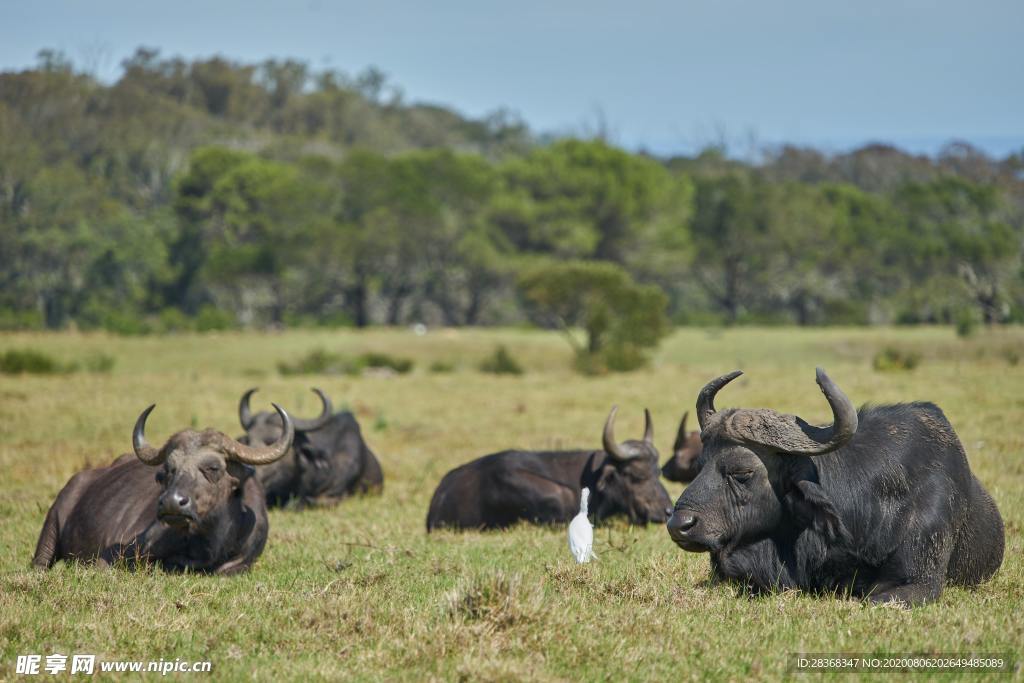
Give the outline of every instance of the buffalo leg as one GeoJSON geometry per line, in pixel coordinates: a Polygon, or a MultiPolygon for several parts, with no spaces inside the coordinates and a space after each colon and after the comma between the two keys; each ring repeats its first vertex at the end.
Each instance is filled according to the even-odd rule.
{"type": "Polygon", "coordinates": [[[873,587],[869,599],[874,602],[885,602],[898,601],[910,606],[923,604],[935,600],[942,594],[953,544],[952,536],[945,521],[940,521],[917,532],[897,549],[881,569],[879,579],[873,587]]]}
{"type": "Polygon", "coordinates": [[[59,527],[57,506],[55,503],[48,511],[37,545],[32,564],[34,568],[45,570],[53,566],[56,558],[59,539],[59,527]]]}
{"type": "Polygon", "coordinates": [[[871,593],[867,598],[874,603],[901,603],[907,607],[921,605],[935,600],[942,594],[943,584],[940,580],[927,583],[910,583],[871,593]]]}
{"type": "Polygon", "coordinates": [[[233,575],[247,571],[251,566],[253,558],[245,557],[237,557],[223,564],[217,568],[215,573],[219,575],[233,575]]]}

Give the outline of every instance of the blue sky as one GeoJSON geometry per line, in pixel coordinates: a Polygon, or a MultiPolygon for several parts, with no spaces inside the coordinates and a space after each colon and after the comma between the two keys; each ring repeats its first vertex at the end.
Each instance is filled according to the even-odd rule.
{"type": "Polygon", "coordinates": [[[287,56],[353,72],[375,63],[405,90],[407,99],[443,103],[475,117],[504,106],[520,114],[537,132],[592,132],[602,119],[614,142],[670,155],[725,139],[735,154],[758,145],[788,141],[840,150],[870,141],[889,141],[914,151],[933,152],[951,138],[965,139],[998,156],[1024,147],[1024,0],[862,0],[853,3],[824,0],[699,0],[607,2],[603,0],[445,1],[365,0],[361,2],[226,0],[220,2],[123,0],[0,0],[0,68],[7,70],[32,66],[41,47],[57,48],[107,78],[117,76],[119,62],[141,44],[159,48],[164,55],[203,56],[218,54],[245,61],[287,56]]]}

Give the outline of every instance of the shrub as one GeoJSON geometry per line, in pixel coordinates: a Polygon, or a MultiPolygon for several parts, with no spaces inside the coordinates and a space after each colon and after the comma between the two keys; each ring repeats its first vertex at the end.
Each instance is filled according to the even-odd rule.
{"type": "Polygon", "coordinates": [[[436,360],[429,367],[430,373],[439,374],[451,373],[455,371],[455,363],[450,361],[436,360]]]}
{"type": "Polygon", "coordinates": [[[1010,366],[1015,366],[1019,364],[1021,357],[1020,351],[1017,349],[1012,347],[1008,347],[1002,350],[1002,356],[1010,366]]]}
{"type": "Polygon", "coordinates": [[[479,367],[482,372],[497,374],[522,375],[524,371],[522,367],[515,359],[504,345],[498,345],[492,355],[483,360],[479,367]]]}
{"type": "Polygon", "coordinates": [[[575,365],[576,370],[582,374],[591,375],[601,375],[610,372],[627,372],[639,369],[647,365],[648,359],[642,350],[633,344],[624,343],[606,348],[599,352],[593,353],[582,350],[577,353],[575,365]]]}
{"type": "Polygon", "coordinates": [[[116,361],[114,357],[101,353],[97,353],[87,356],[80,362],[62,363],[51,356],[36,350],[12,350],[0,354],[0,373],[7,374],[68,374],[82,370],[94,373],[109,373],[113,368],[116,361]]]}
{"type": "Polygon", "coordinates": [[[315,349],[293,363],[288,363],[283,361],[278,363],[278,370],[283,375],[314,374],[357,374],[360,369],[350,360],[345,358],[338,354],[328,352],[323,349],[315,349]]]}
{"type": "Polygon", "coordinates": [[[158,330],[162,333],[168,333],[189,331],[193,328],[194,322],[183,312],[179,308],[169,307],[161,310],[157,319],[157,324],[158,330]]]}
{"type": "Polygon", "coordinates": [[[0,355],[0,372],[7,374],[56,374],[68,372],[70,368],[43,352],[29,349],[23,350],[11,349],[0,355]]]}
{"type": "Polygon", "coordinates": [[[0,309],[0,331],[35,330],[41,330],[44,326],[44,320],[42,315],[38,310],[22,311],[11,309],[0,309]]]}
{"type": "Polygon", "coordinates": [[[397,357],[377,352],[369,352],[353,358],[321,349],[315,349],[293,363],[279,362],[278,367],[280,373],[284,375],[309,374],[356,375],[368,368],[387,369],[400,374],[406,374],[414,368],[414,362],[410,359],[397,357]]]}
{"type": "Polygon", "coordinates": [[[392,356],[381,352],[367,352],[360,356],[356,361],[364,367],[373,368],[386,368],[394,371],[399,374],[407,374],[413,369],[414,363],[411,359],[392,356]]]}
{"type": "Polygon", "coordinates": [[[111,333],[126,336],[133,336],[150,334],[153,330],[149,322],[136,311],[124,309],[96,301],[90,301],[83,308],[82,312],[76,319],[83,329],[101,329],[111,333]]]}
{"type": "Polygon", "coordinates": [[[221,310],[211,305],[205,305],[199,310],[195,320],[196,331],[202,332],[229,330],[237,327],[237,322],[232,314],[221,310]]]}
{"type": "Polygon", "coordinates": [[[889,371],[910,371],[917,367],[921,359],[921,354],[915,351],[902,350],[894,347],[888,347],[875,354],[873,361],[873,366],[876,371],[886,372],[889,371]]]}
{"type": "Polygon", "coordinates": [[[306,313],[300,313],[286,312],[283,317],[283,322],[286,327],[291,328],[327,328],[331,329],[338,328],[353,327],[352,318],[342,311],[334,311],[329,313],[321,315],[306,313]]]}
{"type": "Polygon", "coordinates": [[[961,309],[956,314],[954,321],[956,333],[960,338],[966,338],[974,334],[980,322],[978,316],[973,309],[961,309]]]}

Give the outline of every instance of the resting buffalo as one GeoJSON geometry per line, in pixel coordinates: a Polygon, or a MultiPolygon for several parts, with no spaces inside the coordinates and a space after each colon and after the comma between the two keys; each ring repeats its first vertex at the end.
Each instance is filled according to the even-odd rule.
{"type": "Polygon", "coordinates": [[[877,602],[893,601],[912,606],[939,598],[945,584],[975,585],[991,577],[1001,564],[1004,547],[1004,524],[992,499],[971,472],[962,445],[942,411],[932,403],[915,403],[862,408],[860,412],[820,368],[816,379],[834,413],[832,426],[814,427],[797,417],[768,410],[729,409],[717,412],[713,403],[718,390],[741,374],[737,371],[710,382],[699,394],[697,410],[704,448],[697,477],[682,494],[667,526],[671,538],[685,550],[710,553],[713,577],[739,581],[756,591],[795,588],[818,592],[843,592],[877,602]]]}
{"type": "MultiPolygon", "coordinates": [[[[308,420],[294,419],[295,436],[293,446],[285,456],[270,466],[259,470],[258,475],[266,491],[268,506],[282,506],[294,500],[299,507],[329,504],[356,493],[380,492],[383,485],[383,474],[378,461],[363,439],[358,422],[350,412],[333,413],[331,401],[318,389],[313,389],[322,402],[321,414],[316,418],[308,420]]],[[[244,443],[268,444],[275,442],[282,434],[282,422],[277,414],[269,412],[251,413],[250,399],[256,388],[243,393],[239,406],[239,419],[247,434],[239,439],[244,443]]]]}
{"type": "Polygon", "coordinates": [[[703,449],[699,430],[687,431],[688,411],[683,416],[679,427],[673,448],[673,456],[662,466],[662,475],[668,480],[678,482],[689,482],[695,478],[698,470],[697,463],[703,449]]]}
{"type": "Polygon", "coordinates": [[[432,498],[427,519],[427,529],[446,527],[491,529],[505,527],[522,520],[537,523],[569,522],[579,511],[581,489],[588,486],[591,490],[590,507],[597,521],[616,514],[625,514],[635,523],[664,522],[671,512],[671,500],[658,478],[658,454],[653,444],[653,428],[649,412],[645,411],[646,425],[643,439],[616,443],[612,429],[617,408],[613,408],[604,426],[602,451],[585,450],[542,452],[510,450],[485,456],[450,471],[442,480],[432,498]]]}
{"type": "Polygon", "coordinates": [[[267,538],[268,524],[264,493],[252,466],[269,464],[283,456],[290,447],[294,431],[287,413],[275,405],[285,427],[281,436],[273,445],[254,447],[246,446],[215,430],[177,432],[159,450],[148,443],[144,434],[146,420],[155,406],[148,407],[137,420],[133,433],[134,455],[125,454],[106,467],[81,471],[69,480],[49,510],[38,541],[32,565],[46,570],[60,559],[94,560],[106,566],[121,559],[131,565],[138,561],[152,562],[170,570],[231,574],[246,570],[261,554],[267,538]]]}

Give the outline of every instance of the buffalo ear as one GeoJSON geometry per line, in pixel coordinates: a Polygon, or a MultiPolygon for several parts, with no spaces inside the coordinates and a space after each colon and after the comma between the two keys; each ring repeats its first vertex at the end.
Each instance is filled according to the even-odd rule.
{"type": "Polygon", "coordinates": [[[255,467],[233,460],[227,461],[227,472],[229,476],[229,481],[234,491],[240,492],[245,482],[251,477],[255,475],[255,467]]]}
{"type": "Polygon", "coordinates": [[[820,485],[807,480],[800,480],[786,497],[786,502],[792,515],[800,521],[824,536],[830,541],[847,543],[851,542],[851,537],[834,505],[820,485]]]}

